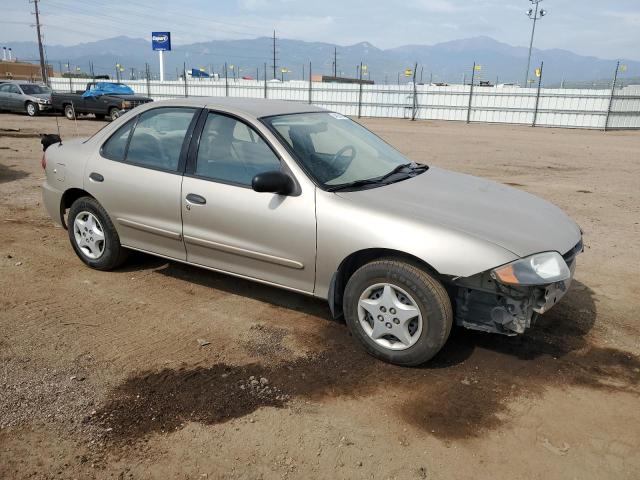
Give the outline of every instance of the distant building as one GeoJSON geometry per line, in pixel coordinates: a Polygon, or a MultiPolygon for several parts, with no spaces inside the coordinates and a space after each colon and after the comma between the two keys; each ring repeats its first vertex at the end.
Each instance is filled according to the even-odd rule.
{"type": "MultiPolygon", "coordinates": [[[[35,82],[38,81],[42,82],[40,64],[34,64],[26,62],[4,60],[0,60],[0,79],[26,80],[35,82]]],[[[53,69],[51,65],[47,65],[47,75],[51,78],[53,75],[53,69]]]]}
{"type": "Polygon", "coordinates": [[[372,85],[375,82],[371,80],[343,77],[338,77],[323,75],[317,75],[312,75],[312,81],[314,82],[335,83],[366,84],[372,85]]]}

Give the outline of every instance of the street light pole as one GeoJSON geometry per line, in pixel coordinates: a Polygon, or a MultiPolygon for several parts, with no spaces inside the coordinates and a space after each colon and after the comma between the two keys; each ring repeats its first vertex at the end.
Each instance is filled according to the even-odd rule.
{"type": "Polygon", "coordinates": [[[539,3],[543,0],[529,0],[536,8],[530,8],[526,13],[529,18],[533,20],[532,30],[531,35],[528,56],[526,72],[524,80],[524,88],[528,87],[529,83],[529,74],[531,58],[532,49],[536,24],[537,20],[541,18],[547,14],[547,11],[543,9],[539,9],[539,3]]]}

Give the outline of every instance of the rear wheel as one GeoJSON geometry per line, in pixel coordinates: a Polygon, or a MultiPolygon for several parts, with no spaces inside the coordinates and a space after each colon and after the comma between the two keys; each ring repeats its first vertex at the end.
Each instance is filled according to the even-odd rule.
{"type": "Polygon", "coordinates": [[[64,110],[64,114],[66,118],[70,120],[74,120],[76,117],[75,111],[72,105],[68,104],[70,105],[65,105],[64,110]]]}
{"type": "Polygon", "coordinates": [[[125,261],[128,251],[121,246],[118,234],[111,220],[105,210],[93,197],[81,197],[72,204],[68,217],[68,231],[71,244],[79,258],[90,267],[100,270],[109,270],[117,267],[125,261]]]}
{"type": "Polygon", "coordinates": [[[109,111],[109,117],[111,121],[115,121],[120,115],[120,110],[116,108],[111,108],[109,111]]]}
{"type": "Polygon", "coordinates": [[[37,105],[33,102],[28,101],[25,105],[25,109],[26,113],[29,117],[33,117],[37,116],[39,112],[38,109],[37,105]]]}
{"type": "Polygon", "coordinates": [[[391,259],[372,261],[359,269],[351,276],[346,286],[343,305],[347,324],[352,333],[371,355],[388,362],[406,366],[415,366],[424,363],[433,357],[444,345],[450,333],[453,317],[451,304],[446,291],[441,283],[424,270],[404,262],[391,259]]]}

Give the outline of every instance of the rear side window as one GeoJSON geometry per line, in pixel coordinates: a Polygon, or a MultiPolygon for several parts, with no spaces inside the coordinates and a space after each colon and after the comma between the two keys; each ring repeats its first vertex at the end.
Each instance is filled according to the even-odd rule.
{"type": "Polygon", "coordinates": [[[147,167],[173,171],[177,170],[185,137],[193,118],[196,108],[178,108],[168,107],[150,110],[131,120],[115,132],[103,145],[101,152],[104,157],[117,161],[121,161],[147,167]]]}
{"type": "Polygon", "coordinates": [[[133,119],[116,131],[102,147],[102,155],[107,158],[114,160],[122,161],[125,159],[126,149],[130,133],[136,119],[133,119]]]}
{"type": "Polygon", "coordinates": [[[142,113],[139,118],[131,138],[126,156],[125,162],[149,167],[173,171],[177,170],[183,143],[196,109],[190,108],[158,108],[142,113]]]}

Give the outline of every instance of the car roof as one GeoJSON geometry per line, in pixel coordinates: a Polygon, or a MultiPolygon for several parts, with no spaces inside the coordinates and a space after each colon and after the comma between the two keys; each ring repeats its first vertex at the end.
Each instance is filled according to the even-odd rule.
{"type": "Polygon", "coordinates": [[[175,99],[152,102],[146,105],[149,108],[159,107],[163,105],[172,106],[192,106],[204,108],[208,108],[234,114],[256,118],[260,118],[269,116],[313,112],[325,112],[328,110],[303,102],[298,102],[278,100],[249,98],[207,97],[192,97],[194,98],[175,99]]]}

